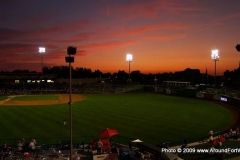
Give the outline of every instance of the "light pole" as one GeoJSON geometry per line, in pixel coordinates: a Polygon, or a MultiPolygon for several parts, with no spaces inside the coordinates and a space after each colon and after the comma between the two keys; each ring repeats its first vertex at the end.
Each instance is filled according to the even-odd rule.
{"type": "Polygon", "coordinates": [[[154,79],[155,85],[154,89],[155,87],[155,92],[159,91],[158,90],[158,85],[157,87],[158,80],[156,76],[156,74],[154,79]]]}
{"type": "Polygon", "coordinates": [[[69,110],[70,126],[70,157],[69,155],[70,159],[71,160],[72,160],[73,148],[73,137],[72,132],[73,134],[72,119],[72,96],[71,98],[72,92],[72,73],[71,64],[74,63],[74,56],[76,53],[77,49],[78,48],[74,47],[71,46],[67,48],[67,52],[68,56],[65,57],[65,60],[68,64],[69,62],[69,100],[68,104],[69,106],[69,110]]]}
{"type": "MultiPolygon", "coordinates": [[[[240,44],[238,44],[236,45],[236,49],[240,54],[240,44]]],[[[239,61],[239,70],[240,68],[240,59],[239,61]]]]}
{"type": "Polygon", "coordinates": [[[130,83],[131,80],[130,75],[131,71],[130,68],[131,70],[130,65],[130,64],[133,60],[133,55],[129,53],[127,53],[126,56],[126,61],[128,62],[129,66],[129,70],[128,75],[129,73],[129,78],[128,79],[130,83]]]}
{"type": "Polygon", "coordinates": [[[214,62],[215,68],[215,86],[216,84],[216,75],[217,73],[216,62],[219,61],[219,50],[218,49],[214,49],[212,50],[211,51],[211,58],[214,62]]]}
{"type": "Polygon", "coordinates": [[[38,50],[38,52],[41,56],[41,70],[43,73],[43,56],[46,52],[46,48],[44,47],[39,47],[38,50]]]}

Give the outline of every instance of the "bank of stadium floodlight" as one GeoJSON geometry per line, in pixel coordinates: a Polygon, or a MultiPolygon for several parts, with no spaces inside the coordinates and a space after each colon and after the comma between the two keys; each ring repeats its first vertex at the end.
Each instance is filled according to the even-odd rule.
{"type": "Polygon", "coordinates": [[[66,64],[67,63],[69,63],[69,101],[68,103],[69,107],[69,111],[70,127],[70,154],[69,156],[70,160],[72,160],[73,150],[73,139],[72,141],[73,137],[72,134],[73,134],[72,117],[72,96],[71,98],[72,92],[72,71],[71,67],[72,68],[71,64],[74,63],[74,55],[76,54],[77,48],[75,47],[69,46],[67,49],[67,55],[69,55],[65,57],[66,64]]]}
{"type": "Polygon", "coordinates": [[[43,57],[46,52],[46,48],[41,46],[42,47],[38,47],[38,53],[40,54],[41,58],[41,69],[43,72],[43,64],[44,66],[43,61],[43,57]]]}
{"type": "Polygon", "coordinates": [[[216,80],[217,68],[216,64],[220,57],[219,56],[219,50],[217,49],[212,49],[211,52],[211,58],[214,62],[215,74],[214,73],[215,79],[215,83],[216,85],[216,80]]]}
{"type": "Polygon", "coordinates": [[[131,81],[130,75],[131,71],[130,65],[133,60],[133,55],[129,53],[127,53],[126,56],[126,61],[128,62],[129,66],[129,71],[128,69],[129,73],[128,71],[129,76],[128,80],[131,81]]]}
{"type": "MultiPolygon", "coordinates": [[[[236,49],[239,53],[240,55],[240,44],[237,44],[236,47],[236,49]]],[[[239,62],[239,70],[240,68],[240,60],[239,62]]]]}

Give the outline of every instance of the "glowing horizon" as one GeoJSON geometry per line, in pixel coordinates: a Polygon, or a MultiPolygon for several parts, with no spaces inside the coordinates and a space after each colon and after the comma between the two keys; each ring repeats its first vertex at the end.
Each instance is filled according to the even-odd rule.
{"type": "Polygon", "coordinates": [[[66,65],[64,59],[67,47],[72,45],[78,47],[78,52],[75,58],[74,66],[90,68],[93,70],[98,69],[104,72],[114,72],[120,70],[128,71],[128,66],[124,55],[129,52],[134,54],[134,60],[131,65],[132,70],[139,70],[144,73],[172,72],[179,71],[189,68],[193,68],[200,69],[202,73],[207,69],[210,74],[214,74],[214,68],[212,60],[209,56],[211,48],[218,48],[221,53],[221,59],[218,63],[218,74],[222,74],[225,70],[233,70],[239,66],[239,55],[235,47],[239,40],[240,34],[239,30],[240,22],[239,23],[240,14],[239,9],[240,1],[234,0],[230,3],[226,0],[212,0],[211,2],[199,1],[190,2],[185,0],[179,2],[174,0],[166,1],[144,1],[146,0],[114,1],[107,0],[101,1],[96,0],[88,1],[74,1],[64,2],[43,0],[36,2],[28,1],[26,9],[26,4],[20,1],[0,2],[1,15],[0,40],[0,51],[1,57],[0,70],[28,69],[33,70],[40,70],[40,55],[36,54],[38,46],[45,46],[47,49],[47,53],[44,57],[44,64],[48,66],[61,65],[66,65]]]}

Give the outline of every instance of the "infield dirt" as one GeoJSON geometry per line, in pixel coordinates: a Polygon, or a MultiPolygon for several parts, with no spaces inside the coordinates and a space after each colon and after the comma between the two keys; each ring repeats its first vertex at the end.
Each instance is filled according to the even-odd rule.
{"type": "MultiPolygon", "coordinates": [[[[17,105],[21,106],[32,105],[30,106],[37,105],[52,105],[68,103],[69,101],[69,95],[67,94],[57,94],[58,98],[56,99],[49,99],[43,100],[45,99],[37,100],[33,100],[35,99],[28,100],[26,95],[23,95],[9,96],[7,99],[0,101],[0,105],[12,105],[16,106],[17,105]],[[16,97],[18,96],[26,96],[26,100],[15,100],[15,96],[16,97]]],[[[85,99],[85,97],[80,95],[74,94],[72,96],[72,103],[81,101],[85,99]]],[[[40,94],[39,96],[41,96],[40,94]]]]}

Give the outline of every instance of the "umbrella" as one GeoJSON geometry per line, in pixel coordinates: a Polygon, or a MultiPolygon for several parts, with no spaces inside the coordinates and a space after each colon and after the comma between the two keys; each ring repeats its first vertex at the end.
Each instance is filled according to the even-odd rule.
{"type": "Polygon", "coordinates": [[[101,132],[100,133],[100,138],[104,139],[105,138],[110,138],[114,136],[119,135],[119,134],[118,130],[111,128],[107,128],[105,129],[101,132]]]}
{"type": "Polygon", "coordinates": [[[144,142],[139,139],[137,139],[132,141],[134,143],[139,143],[144,142]]]}

